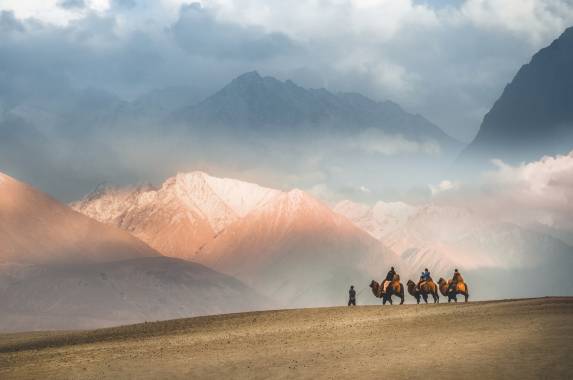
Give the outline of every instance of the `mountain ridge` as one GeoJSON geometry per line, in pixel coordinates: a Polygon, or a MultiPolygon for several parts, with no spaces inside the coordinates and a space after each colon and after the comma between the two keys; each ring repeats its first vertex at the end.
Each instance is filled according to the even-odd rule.
{"type": "Polygon", "coordinates": [[[535,53],[529,63],[523,65],[485,116],[476,137],[464,151],[461,156],[462,160],[476,158],[500,158],[517,162],[549,154],[565,153],[571,150],[573,141],[573,27],[569,27],[549,45],[535,53]]]}
{"type": "Polygon", "coordinates": [[[263,77],[256,71],[251,71],[237,77],[224,87],[194,106],[184,108],[173,114],[173,120],[189,125],[193,128],[198,125],[203,129],[207,126],[221,128],[232,127],[229,131],[249,127],[250,132],[263,133],[287,133],[283,130],[287,128],[289,133],[298,133],[310,126],[315,130],[323,129],[348,133],[367,128],[376,128],[388,133],[401,134],[408,138],[419,139],[433,139],[450,147],[462,145],[458,141],[449,136],[438,127],[420,115],[414,115],[406,112],[397,104],[390,101],[378,102],[357,93],[333,93],[326,89],[306,89],[290,80],[282,81],[270,76],[263,77]]]}

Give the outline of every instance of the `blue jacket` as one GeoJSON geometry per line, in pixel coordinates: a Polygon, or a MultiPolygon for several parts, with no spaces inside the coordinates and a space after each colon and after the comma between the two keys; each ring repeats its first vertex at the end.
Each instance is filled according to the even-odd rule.
{"type": "Polygon", "coordinates": [[[428,271],[426,271],[422,273],[422,278],[424,281],[428,281],[430,278],[430,272],[428,271]]]}

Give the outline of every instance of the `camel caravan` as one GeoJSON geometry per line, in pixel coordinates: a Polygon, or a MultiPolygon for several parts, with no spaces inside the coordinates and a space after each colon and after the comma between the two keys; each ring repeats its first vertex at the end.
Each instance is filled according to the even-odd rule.
{"type": "MultiPolygon", "coordinates": [[[[468,286],[463,279],[458,269],[455,269],[452,279],[448,280],[440,278],[437,285],[433,280],[427,267],[420,277],[418,284],[411,280],[406,283],[408,293],[415,298],[418,304],[423,299],[425,303],[428,303],[428,298],[431,297],[434,303],[439,303],[439,293],[448,298],[448,302],[452,301],[457,302],[457,295],[463,295],[465,298],[465,302],[468,302],[469,296],[468,286]]],[[[392,296],[400,298],[400,304],[403,304],[405,299],[404,286],[400,281],[400,277],[396,272],[392,266],[385,279],[380,284],[373,280],[370,284],[373,293],[377,298],[381,298],[384,305],[388,302],[392,305],[392,296]]]]}

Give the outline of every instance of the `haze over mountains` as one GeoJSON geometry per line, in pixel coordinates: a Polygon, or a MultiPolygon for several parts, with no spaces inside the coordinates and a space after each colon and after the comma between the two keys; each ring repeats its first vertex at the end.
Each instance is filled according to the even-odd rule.
{"type": "Polygon", "coordinates": [[[473,295],[479,297],[512,297],[516,295],[570,294],[573,290],[573,282],[568,273],[573,263],[573,247],[545,233],[487,217],[472,210],[471,201],[461,207],[443,206],[432,204],[413,206],[405,204],[386,204],[380,202],[370,209],[365,205],[344,201],[335,206],[336,210],[380,240],[411,268],[416,268],[419,272],[428,267],[435,276],[449,276],[454,268],[459,268],[472,286],[473,295]],[[536,287],[530,287],[526,282],[532,278],[544,278],[536,287]],[[385,213],[378,211],[385,208],[389,211],[385,213]]]}
{"type": "MultiPolygon", "coordinates": [[[[388,173],[397,173],[416,163],[427,168],[420,173],[431,173],[430,166],[443,167],[453,159],[463,146],[422,116],[409,113],[391,101],[378,102],[356,93],[333,93],[324,89],[306,89],[288,80],[284,82],[269,76],[263,77],[255,71],[239,76],[222,89],[202,101],[187,87],[171,87],[152,91],[128,103],[112,93],[92,88],[75,89],[63,84],[57,94],[24,94],[3,103],[0,119],[0,158],[5,170],[55,194],[61,199],[76,199],[102,181],[126,184],[160,179],[182,167],[194,166],[198,161],[207,168],[212,166],[264,173],[276,173],[274,183],[291,187],[306,187],[311,180],[308,173],[320,171],[326,173],[341,167],[353,176],[350,180],[359,182],[364,180],[356,168],[373,159],[388,173]],[[41,159],[22,159],[21,152],[32,152],[41,159]],[[164,158],[160,164],[152,159],[156,155],[164,158]],[[290,178],[289,183],[280,183],[278,178],[290,178]],[[262,155],[268,158],[263,161],[258,158],[262,155]],[[46,177],[46,172],[58,174],[46,177]],[[54,177],[66,178],[55,182],[54,177]]],[[[334,187],[345,186],[337,177],[328,175],[327,181],[334,187]]]]}
{"type": "Polygon", "coordinates": [[[158,190],[116,189],[100,190],[73,204],[74,208],[101,221],[118,226],[135,234],[164,254],[198,262],[238,278],[270,297],[292,306],[327,305],[339,303],[344,283],[367,283],[368,279],[381,277],[389,265],[395,265],[404,277],[416,279],[425,266],[431,268],[435,276],[450,276],[454,268],[462,270],[475,285],[474,296],[478,298],[509,297],[516,295],[567,294],[573,290],[573,283],[567,270],[573,263],[573,248],[547,233],[472,211],[472,201],[454,206],[427,204],[413,206],[403,202],[378,202],[373,206],[344,201],[330,208],[299,189],[285,192],[231,179],[214,178],[200,171],[169,178],[158,190]],[[525,279],[543,274],[548,278],[534,289],[527,286],[525,279]]]}

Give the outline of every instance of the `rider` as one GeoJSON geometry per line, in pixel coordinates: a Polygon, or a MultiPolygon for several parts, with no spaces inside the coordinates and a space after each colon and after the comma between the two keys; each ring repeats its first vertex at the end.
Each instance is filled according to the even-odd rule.
{"type": "Polygon", "coordinates": [[[424,272],[422,272],[420,279],[417,286],[418,290],[419,290],[422,284],[423,283],[431,280],[431,276],[429,271],[428,268],[425,268],[424,272]]]}
{"type": "Polygon", "coordinates": [[[383,292],[385,293],[388,285],[394,280],[394,276],[396,275],[396,272],[393,265],[387,274],[387,275],[384,282],[383,288],[383,292]]]}
{"type": "Polygon", "coordinates": [[[462,283],[464,282],[463,278],[457,268],[454,270],[454,274],[451,282],[450,289],[451,290],[455,290],[457,286],[458,283],[462,283]]]}
{"type": "Polygon", "coordinates": [[[352,306],[350,305],[356,306],[356,292],[353,285],[352,284],[349,290],[349,297],[348,306],[352,306]]]}

